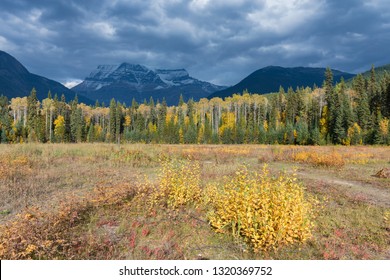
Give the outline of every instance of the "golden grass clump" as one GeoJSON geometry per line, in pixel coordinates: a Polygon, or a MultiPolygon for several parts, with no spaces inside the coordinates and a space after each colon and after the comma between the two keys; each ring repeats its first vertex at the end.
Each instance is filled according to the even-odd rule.
{"type": "Polygon", "coordinates": [[[175,209],[185,205],[196,203],[201,198],[200,177],[200,167],[198,162],[185,160],[162,160],[160,169],[158,172],[158,181],[157,186],[147,182],[140,185],[139,188],[139,196],[147,199],[150,207],[152,208],[157,205],[160,205],[171,209],[175,209]]]}
{"type": "Polygon", "coordinates": [[[153,163],[153,159],[148,155],[142,151],[140,150],[128,150],[121,148],[121,149],[117,151],[112,153],[110,159],[116,164],[120,165],[124,164],[128,164],[134,167],[145,167],[149,166],[153,163]]]}
{"type": "Polygon", "coordinates": [[[246,242],[250,244],[255,252],[263,250],[276,249],[280,246],[297,242],[303,242],[311,237],[314,213],[318,202],[312,197],[308,197],[305,193],[304,188],[296,180],[295,176],[291,177],[286,175],[281,175],[275,179],[270,176],[266,165],[265,164],[262,173],[253,172],[249,172],[246,167],[242,167],[231,180],[226,182],[218,194],[214,191],[211,195],[215,196],[211,201],[212,209],[209,213],[208,218],[211,225],[215,228],[216,232],[226,233],[230,233],[236,238],[243,237],[246,242]]]}
{"type": "Polygon", "coordinates": [[[348,153],[344,155],[344,157],[348,163],[362,165],[368,164],[371,161],[373,161],[374,155],[371,153],[348,153]]]}
{"type": "Polygon", "coordinates": [[[345,165],[345,161],[343,155],[335,151],[333,151],[329,153],[322,153],[311,151],[300,151],[291,154],[291,159],[294,161],[303,163],[307,163],[311,164],[315,166],[333,167],[337,167],[341,168],[345,165]]]}
{"type": "Polygon", "coordinates": [[[0,159],[0,179],[4,179],[12,177],[16,175],[17,174],[28,174],[31,170],[30,165],[31,167],[31,162],[26,155],[12,157],[11,155],[7,155],[0,159]]]}

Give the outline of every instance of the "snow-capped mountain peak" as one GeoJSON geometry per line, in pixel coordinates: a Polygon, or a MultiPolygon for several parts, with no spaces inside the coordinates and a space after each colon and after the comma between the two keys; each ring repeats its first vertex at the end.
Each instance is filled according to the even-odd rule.
{"type": "Polygon", "coordinates": [[[143,65],[126,63],[118,65],[100,65],[80,84],[72,89],[82,95],[93,97],[98,95],[100,100],[103,98],[108,101],[111,97],[107,96],[108,94],[115,95],[120,92],[124,99],[128,100],[130,96],[136,96],[148,98],[151,96],[165,97],[165,95],[175,95],[179,94],[188,95],[197,99],[196,96],[205,97],[214,92],[223,88],[209,83],[198,80],[190,76],[188,72],[184,69],[151,69],[143,65]]]}

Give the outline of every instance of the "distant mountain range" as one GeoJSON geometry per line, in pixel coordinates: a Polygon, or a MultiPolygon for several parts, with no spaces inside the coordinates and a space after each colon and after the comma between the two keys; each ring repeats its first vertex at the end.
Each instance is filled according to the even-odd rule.
{"type": "MultiPolygon", "coordinates": [[[[390,74],[390,64],[387,64],[382,66],[376,67],[375,68],[375,72],[377,76],[383,76],[385,72],[385,71],[390,74]]],[[[362,74],[365,78],[369,78],[371,74],[371,69],[364,72],[362,74]]]]}
{"type": "Polygon", "coordinates": [[[185,101],[191,98],[195,100],[205,97],[216,91],[224,89],[225,87],[198,80],[190,76],[188,72],[184,69],[150,69],[145,66],[137,64],[123,63],[119,65],[100,65],[80,84],[72,88],[72,90],[83,96],[108,104],[112,98],[130,105],[133,98],[138,102],[149,101],[151,96],[155,100],[162,101],[164,97],[169,105],[177,105],[181,93],[185,101]]]}
{"type": "MultiPolygon", "coordinates": [[[[37,96],[39,100],[46,98],[50,89],[53,97],[56,92],[59,98],[63,93],[67,101],[74,99],[76,92],[80,103],[93,104],[97,101],[104,102],[107,106],[112,98],[123,103],[130,105],[133,98],[140,102],[149,101],[150,97],[161,102],[164,97],[169,105],[177,105],[181,93],[186,101],[190,98],[197,100],[204,97],[212,98],[217,97],[225,98],[236,93],[241,93],[246,90],[251,93],[263,94],[278,91],[281,85],[286,91],[288,88],[321,86],[324,79],[325,68],[298,67],[288,68],[276,66],[270,66],[257,70],[232,87],[219,86],[193,78],[185,69],[153,69],[137,64],[123,63],[119,65],[100,65],[81,83],[70,90],[58,82],[31,73],[18,61],[6,52],[0,51],[0,93],[10,98],[29,95],[33,86],[37,91],[37,96]]],[[[341,77],[347,80],[352,78],[356,75],[332,69],[335,83],[340,81],[341,77]]],[[[375,68],[376,73],[380,76],[386,71],[390,72],[390,64],[375,68]]],[[[370,74],[370,69],[362,74],[367,78],[370,74]]]]}
{"type": "MultiPolygon", "coordinates": [[[[232,95],[235,93],[241,93],[246,90],[251,93],[266,94],[264,93],[278,92],[281,85],[286,90],[291,86],[294,90],[298,87],[312,87],[315,85],[321,87],[324,80],[326,68],[299,67],[287,68],[276,66],[267,66],[269,67],[262,68],[254,72],[235,85],[214,93],[209,96],[209,98],[218,97],[224,98],[232,95]]],[[[355,76],[355,74],[347,73],[332,69],[335,83],[340,81],[342,76],[346,80],[355,76]]]]}
{"type": "MultiPolygon", "coordinates": [[[[49,90],[53,96],[57,93],[59,99],[63,93],[67,101],[74,99],[75,93],[60,83],[41,76],[30,73],[20,62],[6,52],[0,51],[0,95],[2,94],[6,96],[10,99],[16,97],[21,97],[29,95],[32,89],[35,88],[37,92],[37,98],[40,100],[47,98],[49,90]]],[[[80,95],[78,100],[87,104],[93,103],[93,101],[80,95]]]]}

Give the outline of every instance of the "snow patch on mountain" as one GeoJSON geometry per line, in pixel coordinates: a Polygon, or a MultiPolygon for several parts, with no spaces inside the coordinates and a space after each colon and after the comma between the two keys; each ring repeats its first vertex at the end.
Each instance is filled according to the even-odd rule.
{"type": "Polygon", "coordinates": [[[139,91],[152,84],[155,90],[199,83],[205,83],[204,88],[209,88],[210,84],[206,82],[202,82],[189,76],[189,73],[184,69],[158,69],[152,70],[143,65],[135,64],[123,63],[120,65],[99,65],[96,70],[92,71],[88,77],[79,85],[74,90],[95,91],[100,89],[103,87],[119,82],[125,83],[135,88],[139,91]]]}
{"type": "Polygon", "coordinates": [[[156,69],[155,71],[157,75],[159,75],[162,79],[170,81],[179,80],[185,78],[189,78],[189,76],[188,72],[184,69],[176,69],[172,70],[162,69],[156,69]]]}
{"type": "Polygon", "coordinates": [[[93,79],[104,79],[110,76],[119,66],[117,65],[99,65],[96,70],[92,71],[89,76],[88,78],[93,79]]]}
{"type": "Polygon", "coordinates": [[[188,98],[193,97],[198,99],[207,96],[211,93],[224,88],[210,83],[198,80],[190,76],[188,72],[184,69],[151,69],[145,66],[137,64],[123,63],[119,65],[100,65],[80,84],[71,89],[78,93],[93,98],[108,101],[112,98],[107,95],[116,96],[123,100],[129,100],[129,95],[141,99],[143,95],[148,98],[155,95],[161,99],[161,96],[169,97],[171,101],[176,100],[181,93],[188,98]]]}

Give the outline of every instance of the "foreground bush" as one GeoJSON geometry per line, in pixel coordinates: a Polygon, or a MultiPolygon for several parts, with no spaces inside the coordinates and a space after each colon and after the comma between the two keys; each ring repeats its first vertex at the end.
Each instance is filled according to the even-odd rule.
{"type": "Polygon", "coordinates": [[[0,259],[80,259],[81,251],[88,251],[88,256],[92,258],[92,252],[97,252],[105,249],[106,244],[96,244],[96,240],[90,240],[78,235],[79,227],[86,223],[89,223],[89,216],[98,209],[103,207],[107,208],[110,207],[114,209],[117,205],[125,204],[133,198],[135,191],[131,185],[120,185],[113,187],[106,187],[96,188],[92,194],[85,199],[76,197],[66,197],[63,203],[58,206],[58,209],[49,212],[36,208],[28,208],[22,213],[18,215],[11,221],[0,226],[0,259]]]}
{"type": "Polygon", "coordinates": [[[138,196],[141,200],[145,200],[151,209],[158,205],[172,209],[175,209],[190,204],[196,203],[201,198],[200,177],[200,167],[198,162],[183,160],[166,160],[161,161],[161,166],[158,172],[158,181],[156,186],[146,181],[138,187],[139,191],[138,196]]]}
{"type": "Polygon", "coordinates": [[[268,173],[267,167],[265,165],[261,174],[254,172],[250,173],[246,167],[241,168],[230,181],[227,181],[220,191],[216,191],[216,188],[211,192],[213,197],[210,201],[212,209],[208,216],[210,222],[217,232],[232,234],[236,238],[243,237],[246,242],[250,244],[255,252],[262,250],[275,249],[282,245],[289,244],[296,242],[303,242],[311,236],[315,206],[317,202],[314,198],[307,197],[302,186],[297,182],[295,177],[290,177],[285,175],[281,175],[276,178],[272,178],[268,173]]]}

